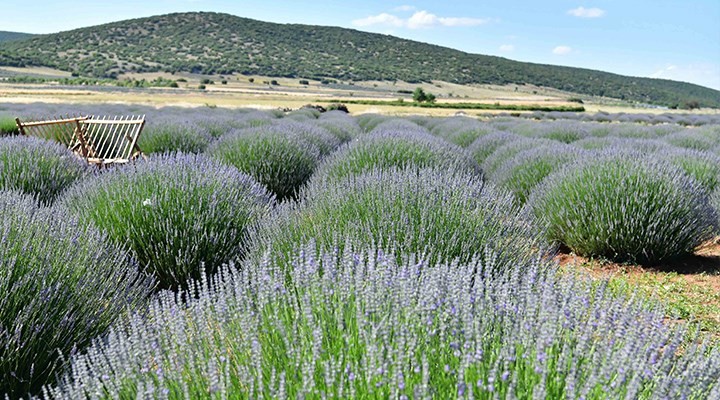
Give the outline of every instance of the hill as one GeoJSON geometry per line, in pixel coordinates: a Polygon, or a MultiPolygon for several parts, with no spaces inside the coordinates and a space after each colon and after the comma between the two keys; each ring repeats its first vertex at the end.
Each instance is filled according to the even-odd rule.
{"type": "Polygon", "coordinates": [[[35,36],[36,35],[16,32],[0,31],[0,43],[10,41],[25,39],[35,36]]]}
{"type": "Polygon", "coordinates": [[[229,74],[234,73],[318,79],[329,78],[352,81],[371,80],[401,80],[412,82],[438,80],[466,84],[531,84],[583,94],[611,97],[632,101],[670,106],[695,105],[720,108],[720,92],[697,85],[667,80],[631,77],[585,69],[519,62],[499,57],[471,54],[448,48],[384,35],[334,27],[270,23],[218,13],[178,13],[123,21],[0,44],[0,65],[23,66],[48,66],[88,76],[113,78],[125,72],[181,71],[208,74],[229,74]]]}

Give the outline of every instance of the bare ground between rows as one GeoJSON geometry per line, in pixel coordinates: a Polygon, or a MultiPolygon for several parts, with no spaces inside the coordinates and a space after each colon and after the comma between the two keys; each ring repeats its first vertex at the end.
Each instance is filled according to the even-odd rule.
{"type": "Polygon", "coordinates": [[[612,283],[625,284],[663,302],[673,316],[668,315],[668,320],[694,320],[700,322],[702,329],[708,332],[720,342],[720,236],[699,246],[692,255],[662,262],[652,267],[626,263],[618,263],[606,260],[589,258],[566,252],[560,253],[554,257],[563,271],[582,272],[595,279],[607,279],[612,283]]]}

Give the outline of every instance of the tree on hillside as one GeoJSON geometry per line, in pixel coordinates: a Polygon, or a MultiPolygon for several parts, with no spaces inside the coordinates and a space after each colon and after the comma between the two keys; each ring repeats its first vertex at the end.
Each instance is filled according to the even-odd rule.
{"type": "Polygon", "coordinates": [[[413,95],[413,101],[421,103],[424,102],[430,103],[434,103],[437,97],[433,94],[428,92],[427,93],[420,87],[418,87],[414,90],[413,95]]]}
{"type": "Polygon", "coordinates": [[[413,101],[418,102],[425,102],[427,98],[427,96],[425,92],[421,87],[418,87],[414,90],[413,95],[413,101]]]}

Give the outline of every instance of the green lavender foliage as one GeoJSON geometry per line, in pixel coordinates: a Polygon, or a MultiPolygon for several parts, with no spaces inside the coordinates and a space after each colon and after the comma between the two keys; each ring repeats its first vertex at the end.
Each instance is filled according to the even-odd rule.
{"type": "Polygon", "coordinates": [[[201,128],[200,126],[189,122],[185,122],[161,120],[150,123],[144,129],[138,143],[139,146],[145,154],[160,153],[169,153],[178,152],[198,154],[204,152],[212,139],[209,130],[201,128]]]}
{"type": "Polygon", "coordinates": [[[295,132],[278,129],[271,124],[260,127],[238,131],[221,138],[208,149],[207,154],[215,159],[232,166],[250,175],[263,185],[281,201],[295,198],[299,190],[307,181],[316,169],[321,157],[319,149],[295,132]]]}
{"type": "Polygon", "coordinates": [[[145,162],[138,162],[123,168],[114,169],[93,179],[81,183],[68,190],[61,203],[85,223],[90,223],[107,232],[110,239],[119,244],[127,244],[140,265],[156,276],[162,288],[184,287],[189,278],[200,279],[202,264],[207,272],[211,273],[221,264],[244,256],[250,233],[261,218],[269,212],[273,202],[272,196],[250,176],[203,156],[177,153],[159,156],[145,162]]]}
{"type": "Polygon", "coordinates": [[[269,248],[280,257],[287,257],[296,246],[314,239],[323,250],[331,251],[338,238],[350,237],[355,242],[393,250],[399,253],[427,253],[431,261],[457,258],[464,262],[477,255],[491,250],[497,259],[495,263],[498,267],[510,266],[515,261],[524,260],[548,249],[530,217],[514,205],[512,196],[484,183],[478,175],[460,171],[449,171],[444,168],[426,169],[408,167],[404,169],[375,169],[359,175],[350,175],[340,179],[315,178],[303,192],[299,204],[289,206],[265,224],[258,236],[262,241],[255,249],[254,256],[269,248]]]}
{"type": "Polygon", "coordinates": [[[223,269],[213,279],[193,283],[186,297],[164,291],[144,312],[135,314],[127,324],[118,324],[106,338],[70,360],[72,366],[56,386],[45,388],[46,399],[74,399],[87,397],[172,399],[195,398],[432,398],[455,399],[533,398],[636,399],[684,398],[694,400],[716,398],[720,391],[720,352],[703,344],[703,336],[686,343],[682,337],[693,335],[684,324],[663,324],[663,310],[634,299],[616,296],[606,285],[593,285],[581,278],[559,274],[541,262],[517,264],[500,275],[490,256],[486,261],[429,263],[425,257],[410,254],[399,259],[379,248],[363,249],[362,244],[349,239],[342,253],[323,252],[311,244],[294,249],[287,280],[284,268],[265,256],[261,261],[223,269]]]}
{"type": "Polygon", "coordinates": [[[461,148],[429,134],[417,127],[415,131],[394,127],[383,129],[382,124],[372,132],[360,137],[339,150],[324,161],[318,169],[317,175],[326,179],[337,179],[352,175],[356,175],[376,169],[384,170],[388,169],[409,167],[424,168],[441,168],[449,170],[459,170],[479,174],[480,170],[476,162],[461,148]]]}
{"type": "Polygon", "coordinates": [[[31,137],[17,136],[0,138],[0,189],[7,190],[18,190],[31,195],[41,204],[50,204],[68,187],[76,181],[90,175],[91,171],[85,162],[60,144],[31,137]]]}
{"type": "Polygon", "coordinates": [[[652,264],[666,259],[691,253],[693,249],[709,237],[717,222],[705,190],[690,177],[677,168],[634,152],[611,150],[586,159],[550,176],[527,202],[546,230],[548,239],[563,244],[578,254],[586,256],[598,256],[617,261],[626,261],[652,264]]]}
{"type": "Polygon", "coordinates": [[[110,243],[105,235],[58,208],[41,208],[31,196],[15,191],[0,191],[0,289],[3,294],[0,298],[0,392],[12,398],[19,398],[30,393],[38,394],[41,386],[52,382],[55,374],[62,372],[65,359],[89,344],[129,310],[138,309],[143,306],[153,287],[152,280],[143,275],[123,247],[110,243]]]}

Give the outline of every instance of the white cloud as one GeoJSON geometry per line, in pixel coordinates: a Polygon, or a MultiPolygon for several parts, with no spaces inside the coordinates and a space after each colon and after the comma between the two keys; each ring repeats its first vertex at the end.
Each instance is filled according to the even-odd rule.
{"type": "Polygon", "coordinates": [[[401,27],[406,23],[403,20],[393,15],[385,13],[381,14],[364,18],[353,20],[352,23],[353,25],[361,27],[377,25],[397,27],[401,27]]]}
{"type": "Polygon", "coordinates": [[[416,10],[416,7],[411,5],[402,5],[397,7],[396,7],[392,10],[395,11],[403,11],[407,12],[408,11],[412,11],[416,10]]]}
{"type": "Polygon", "coordinates": [[[553,54],[558,55],[566,55],[572,52],[573,51],[572,47],[560,45],[562,46],[556,46],[552,51],[553,54]]]}
{"type": "Polygon", "coordinates": [[[677,65],[669,64],[657,70],[648,76],[652,78],[666,79],[692,83],[715,89],[720,91],[720,64],[706,63],[697,63],[699,64],[677,65]]]}
{"type": "Polygon", "coordinates": [[[500,51],[505,52],[512,52],[515,50],[515,46],[511,44],[504,44],[499,47],[499,49],[500,51]]]}
{"type": "Polygon", "coordinates": [[[403,19],[391,14],[385,13],[360,19],[353,20],[352,24],[356,26],[362,27],[378,25],[393,27],[403,27],[411,29],[416,29],[429,28],[438,26],[455,27],[462,27],[483,25],[491,21],[490,19],[462,17],[441,17],[423,10],[415,12],[409,19],[403,19]]]}
{"type": "Polygon", "coordinates": [[[597,8],[591,8],[577,7],[579,8],[572,9],[567,11],[567,14],[577,17],[584,18],[597,18],[605,16],[605,11],[601,9],[597,8]]]}

